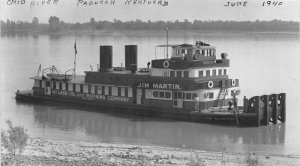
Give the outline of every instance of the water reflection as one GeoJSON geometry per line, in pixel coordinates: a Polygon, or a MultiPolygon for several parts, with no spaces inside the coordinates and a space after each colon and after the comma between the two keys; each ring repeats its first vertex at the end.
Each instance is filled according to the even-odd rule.
{"type": "MultiPolygon", "coordinates": [[[[177,121],[166,119],[162,119],[151,117],[144,117],[126,114],[120,115],[109,109],[85,107],[76,107],[68,105],[57,105],[33,104],[33,110],[34,122],[42,128],[51,128],[59,131],[52,133],[54,137],[59,138],[62,130],[70,136],[70,140],[89,141],[118,142],[125,143],[150,144],[177,147],[183,147],[208,150],[219,150],[224,147],[229,151],[248,151],[248,145],[263,145],[255,149],[259,151],[265,151],[264,146],[275,145],[282,146],[285,141],[285,124],[249,128],[225,127],[213,125],[187,122],[177,121]],[[72,133],[79,133],[74,139],[72,133]],[[232,146],[237,144],[241,146],[232,146]]],[[[30,103],[17,102],[18,105],[30,105],[30,103]]],[[[276,152],[283,151],[279,147],[276,152]]]]}

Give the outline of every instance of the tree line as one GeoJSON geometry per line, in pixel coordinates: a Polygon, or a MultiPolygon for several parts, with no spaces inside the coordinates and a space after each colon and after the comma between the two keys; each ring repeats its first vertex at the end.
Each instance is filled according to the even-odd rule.
{"type": "Polygon", "coordinates": [[[5,21],[1,20],[1,33],[22,33],[26,32],[49,33],[55,33],[65,31],[83,31],[110,30],[110,31],[119,30],[162,30],[167,27],[172,30],[206,30],[229,31],[248,31],[257,32],[255,31],[264,32],[299,32],[299,22],[291,21],[283,21],[279,20],[263,21],[258,20],[254,21],[207,21],[196,20],[192,21],[187,20],[181,21],[143,21],[138,19],[130,21],[121,21],[116,19],[112,21],[101,20],[97,21],[93,17],[88,21],[84,23],[68,23],[63,21],[59,18],[55,16],[51,16],[48,21],[48,23],[39,23],[39,19],[35,16],[32,20],[32,22],[7,20],[5,21]]]}

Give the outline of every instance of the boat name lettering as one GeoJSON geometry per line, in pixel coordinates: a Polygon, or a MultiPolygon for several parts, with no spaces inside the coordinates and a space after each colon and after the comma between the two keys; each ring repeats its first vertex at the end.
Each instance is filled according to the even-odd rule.
{"type": "Polygon", "coordinates": [[[147,83],[138,83],[137,88],[141,88],[154,89],[166,89],[179,90],[181,89],[180,84],[175,84],[159,83],[151,83],[153,84],[147,83]]]}
{"type": "Polygon", "coordinates": [[[60,90],[53,90],[52,88],[51,93],[53,94],[69,96],[77,97],[81,97],[82,99],[89,100],[106,100],[110,101],[125,102],[129,102],[129,98],[128,97],[118,96],[113,96],[97,94],[88,94],[75,92],[71,92],[60,90]]]}

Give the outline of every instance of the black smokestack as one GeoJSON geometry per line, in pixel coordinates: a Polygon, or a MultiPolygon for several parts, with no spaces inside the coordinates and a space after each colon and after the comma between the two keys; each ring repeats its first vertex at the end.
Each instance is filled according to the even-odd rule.
{"type": "Polygon", "coordinates": [[[136,70],[137,72],[137,45],[125,45],[125,66],[126,70],[130,70],[134,73],[136,70]]]}
{"type": "Polygon", "coordinates": [[[113,55],[112,46],[100,46],[100,71],[104,72],[108,71],[112,71],[112,61],[113,55]]]}

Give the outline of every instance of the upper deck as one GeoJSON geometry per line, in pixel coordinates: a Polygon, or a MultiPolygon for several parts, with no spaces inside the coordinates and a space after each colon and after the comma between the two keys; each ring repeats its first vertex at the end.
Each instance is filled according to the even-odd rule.
{"type": "Polygon", "coordinates": [[[226,54],[221,54],[222,58],[223,59],[216,59],[216,48],[205,43],[201,42],[196,42],[196,44],[194,45],[187,44],[177,45],[161,45],[157,47],[172,47],[172,55],[170,59],[162,59],[152,60],[152,68],[161,68],[178,69],[199,68],[220,67],[229,67],[229,61],[226,56],[226,54]]]}

